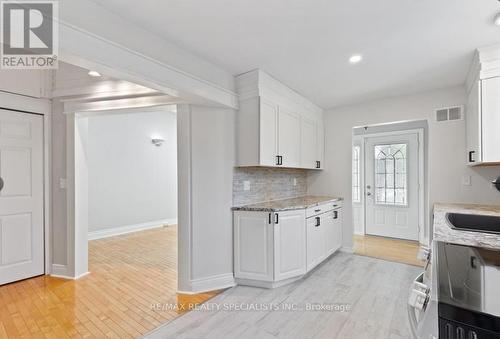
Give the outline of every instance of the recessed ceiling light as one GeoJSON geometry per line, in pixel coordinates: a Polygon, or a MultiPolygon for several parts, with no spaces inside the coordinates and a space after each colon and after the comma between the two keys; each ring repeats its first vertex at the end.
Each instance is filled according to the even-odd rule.
{"type": "Polygon", "coordinates": [[[356,55],[352,55],[349,59],[349,62],[352,64],[356,64],[360,62],[363,58],[362,55],[358,54],[354,54],[356,55]]]}
{"type": "Polygon", "coordinates": [[[96,71],[92,71],[92,70],[88,72],[88,75],[94,77],[99,77],[102,75],[98,72],[96,71]]]}
{"type": "Polygon", "coordinates": [[[500,26],[500,13],[496,15],[494,21],[495,25],[500,26]]]}

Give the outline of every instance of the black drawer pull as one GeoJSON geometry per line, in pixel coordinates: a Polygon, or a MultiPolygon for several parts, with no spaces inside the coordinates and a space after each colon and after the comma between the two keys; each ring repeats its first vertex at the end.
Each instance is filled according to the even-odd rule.
{"type": "Polygon", "coordinates": [[[320,217],[315,217],[316,221],[315,227],[319,227],[320,225],[320,217]]]}

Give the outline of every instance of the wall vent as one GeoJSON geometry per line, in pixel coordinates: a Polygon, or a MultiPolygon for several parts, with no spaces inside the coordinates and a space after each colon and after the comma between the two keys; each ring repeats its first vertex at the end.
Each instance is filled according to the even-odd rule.
{"type": "Polygon", "coordinates": [[[458,120],[462,120],[463,118],[463,107],[461,106],[452,106],[454,107],[449,107],[437,109],[435,111],[435,118],[437,122],[442,122],[458,120]]]}

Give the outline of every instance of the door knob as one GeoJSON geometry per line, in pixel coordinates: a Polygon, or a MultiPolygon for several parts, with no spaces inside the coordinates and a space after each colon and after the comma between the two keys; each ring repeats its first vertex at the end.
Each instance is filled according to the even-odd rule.
{"type": "Polygon", "coordinates": [[[2,190],[4,186],[4,182],[2,178],[0,176],[0,192],[2,190]]]}
{"type": "Polygon", "coordinates": [[[371,192],[367,192],[367,196],[371,196],[371,192]]]}

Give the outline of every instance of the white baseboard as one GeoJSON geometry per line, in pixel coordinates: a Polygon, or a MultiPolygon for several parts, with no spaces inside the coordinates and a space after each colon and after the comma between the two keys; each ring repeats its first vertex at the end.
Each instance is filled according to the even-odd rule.
{"type": "Polygon", "coordinates": [[[167,219],[152,221],[144,223],[128,225],[111,228],[102,230],[92,231],[88,233],[88,240],[94,240],[109,237],[141,231],[149,229],[159,228],[165,225],[177,225],[177,218],[174,219],[167,219]]]}
{"type": "Polygon", "coordinates": [[[56,277],[68,279],[71,279],[68,274],[68,269],[67,265],[53,264],[52,264],[51,268],[50,275],[56,277]]]}
{"type": "Polygon", "coordinates": [[[195,279],[190,281],[190,291],[178,291],[178,293],[187,294],[194,294],[234,287],[236,284],[233,273],[228,273],[226,274],[217,275],[205,278],[195,279]]]}

